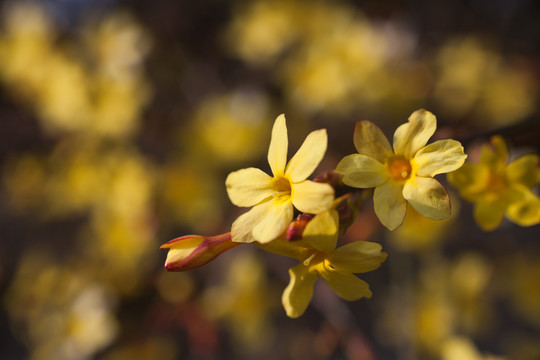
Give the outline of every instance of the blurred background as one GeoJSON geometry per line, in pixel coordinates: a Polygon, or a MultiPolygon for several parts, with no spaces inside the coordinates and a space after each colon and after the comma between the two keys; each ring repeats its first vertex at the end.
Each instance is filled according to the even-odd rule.
{"type": "Polygon", "coordinates": [[[339,299],[319,280],[309,310],[298,320],[287,319],[279,301],[293,261],[246,246],[238,247],[202,268],[184,273],[167,273],[163,269],[166,252],[158,247],[172,238],[188,234],[215,235],[229,231],[233,220],[245,210],[230,205],[223,182],[229,172],[252,165],[269,172],[266,157],[272,123],[281,112],[287,114],[291,156],[311,130],[328,128],[329,148],[319,172],[333,170],[341,158],[355,151],[352,140],[355,121],[372,120],[389,136],[414,110],[424,107],[437,115],[439,128],[434,138],[460,139],[473,159],[477,146],[496,133],[508,140],[512,156],[539,151],[540,3],[534,0],[408,1],[227,1],[3,0],[0,6],[0,359],[6,359],[404,359],[504,359],[540,360],[540,227],[521,228],[506,221],[493,232],[484,232],[473,222],[471,205],[460,199],[449,185],[454,215],[447,221],[431,222],[409,211],[404,226],[391,233],[380,225],[368,200],[342,241],[366,240],[380,242],[390,257],[378,270],[361,276],[372,286],[373,298],[350,303],[339,299]]]}

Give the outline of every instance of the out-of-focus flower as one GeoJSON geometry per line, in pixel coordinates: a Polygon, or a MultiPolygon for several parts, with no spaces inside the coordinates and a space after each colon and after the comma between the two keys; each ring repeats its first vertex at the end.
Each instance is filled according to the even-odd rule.
{"type": "Polygon", "coordinates": [[[334,193],[333,188],[327,184],[305,180],[315,169],[323,158],[327,145],[327,139],[326,130],[322,129],[310,133],[300,148],[287,164],[288,141],[286,124],[284,115],[280,115],[274,123],[268,155],[268,161],[272,171],[273,177],[256,168],[248,168],[236,171],[228,175],[226,182],[227,192],[234,205],[245,207],[253,207],[250,211],[240,216],[232,225],[232,240],[236,242],[254,242],[266,243],[275,239],[286,230],[293,217],[293,206],[303,212],[315,214],[328,209],[332,204],[334,193]]]}
{"type": "Polygon", "coordinates": [[[444,343],[442,347],[442,355],[441,360],[502,360],[505,358],[501,357],[488,355],[482,355],[476,348],[473,342],[467,338],[459,336],[454,336],[447,339],[444,343]]]}
{"type": "Polygon", "coordinates": [[[470,37],[463,39],[453,39],[446,44],[438,51],[436,63],[439,73],[434,93],[435,100],[448,113],[459,117],[472,113],[474,117],[488,126],[507,124],[523,118],[534,110],[538,84],[531,72],[523,62],[518,61],[514,64],[507,62],[496,52],[488,49],[480,40],[474,37],[470,37]]]}
{"type": "Polygon", "coordinates": [[[237,353],[259,353],[272,343],[274,332],[270,320],[272,314],[279,295],[275,292],[269,281],[264,264],[252,251],[240,251],[231,258],[225,273],[225,280],[222,284],[210,287],[203,293],[202,302],[206,314],[212,319],[216,319],[224,322],[231,332],[235,345],[240,348],[237,353]]]}
{"type": "Polygon", "coordinates": [[[114,15],[102,22],[97,31],[86,32],[86,41],[81,42],[84,46],[79,49],[67,42],[60,45],[55,42],[57,35],[44,9],[36,2],[14,2],[6,13],[7,30],[5,35],[0,33],[0,79],[22,100],[28,103],[35,109],[45,130],[53,134],[72,133],[81,134],[85,137],[93,136],[115,138],[133,134],[137,128],[139,114],[149,100],[150,90],[140,65],[146,54],[149,42],[138,25],[124,14],[114,15]]]}
{"type": "Polygon", "coordinates": [[[540,158],[534,154],[526,154],[508,163],[509,155],[507,145],[503,138],[499,136],[493,136],[489,144],[482,145],[480,162],[476,164],[468,162],[460,169],[448,175],[448,181],[457,188],[463,198],[474,203],[474,216],[477,223],[485,230],[493,230],[499,226],[505,214],[512,221],[522,226],[530,226],[540,222],[540,199],[530,189],[540,183],[540,158]]]}
{"type": "Polygon", "coordinates": [[[269,65],[288,45],[289,47],[298,36],[300,28],[298,27],[296,15],[300,13],[298,10],[299,6],[293,1],[258,1],[250,5],[243,4],[242,8],[235,17],[228,31],[226,40],[230,48],[234,52],[240,57],[251,63],[258,65],[269,65]]]}
{"type": "Polygon", "coordinates": [[[261,155],[264,150],[260,145],[264,140],[269,127],[266,120],[269,108],[269,99],[259,91],[251,89],[241,89],[228,94],[206,98],[198,107],[193,116],[193,126],[188,133],[182,132],[182,141],[189,144],[189,149],[195,157],[205,156],[205,162],[216,166],[236,163],[256,158],[261,155]],[[225,138],[228,145],[222,144],[225,138]]]}
{"type": "Polygon", "coordinates": [[[227,198],[221,195],[219,191],[222,187],[222,183],[216,175],[214,167],[208,168],[202,162],[197,162],[197,158],[190,160],[173,158],[158,168],[159,175],[155,177],[157,182],[156,189],[158,202],[163,223],[171,223],[188,226],[195,232],[214,232],[221,219],[222,203],[227,198]]]}
{"type": "Polygon", "coordinates": [[[55,359],[92,359],[95,354],[113,341],[118,331],[118,324],[112,313],[114,306],[114,295],[107,286],[93,279],[92,269],[85,265],[84,269],[81,267],[57,264],[46,251],[30,251],[22,258],[12,284],[8,290],[6,300],[8,312],[13,321],[21,326],[22,332],[31,345],[31,358],[36,360],[55,359]]]}
{"type": "Polygon", "coordinates": [[[298,259],[301,263],[289,270],[290,282],[282,296],[282,303],[288,316],[294,318],[301,316],[307,308],[313,295],[313,286],[319,276],[323,277],[337,295],[346,300],[353,301],[365,297],[370,298],[372,294],[367,283],[354,275],[356,273],[363,273],[377,269],[386,258],[387,254],[381,251],[381,244],[364,241],[358,241],[347,244],[336,249],[339,226],[338,213],[334,210],[328,210],[318,214],[307,224],[303,232],[302,240],[288,241],[277,239],[267,244],[258,245],[264,250],[298,259]]]}
{"type": "Polygon", "coordinates": [[[208,237],[197,235],[189,235],[173,239],[160,247],[163,249],[169,249],[165,264],[165,269],[169,271],[182,271],[195,269],[206,264],[211,261],[219,255],[241,244],[231,240],[231,232],[216,236],[208,237]]]}
{"type": "Polygon", "coordinates": [[[342,114],[355,108],[373,107],[383,100],[392,101],[396,99],[408,101],[425,95],[426,82],[421,69],[411,61],[414,44],[414,35],[407,29],[394,22],[377,23],[368,19],[357,8],[345,3],[329,3],[325,2],[307,3],[300,1],[256,1],[248,6],[243,5],[236,13],[227,33],[227,44],[230,51],[251,65],[260,66],[272,66],[276,77],[289,98],[306,110],[342,114]]]}
{"type": "Polygon", "coordinates": [[[350,186],[361,188],[375,187],[374,196],[375,211],[382,224],[392,231],[402,223],[406,213],[407,203],[424,216],[434,220],[441,220],[450,216],[450,200],[445,189],[433,176],[455,170],[463,164],[466,156],[460,143],[454,140],[440,140],[426,146],[427,141],[436,130],[436,117],[431,113],[423,109],[415,112],[409,118],[409,122],[400,126],[394,133],[393,150],[386,138],[379,128],[371,122],[365,121],[357,123],[354,136],[354,144],[359,153],[347,156],[337,165],[336,172],[343,174],[343,182],[350,186]]]}

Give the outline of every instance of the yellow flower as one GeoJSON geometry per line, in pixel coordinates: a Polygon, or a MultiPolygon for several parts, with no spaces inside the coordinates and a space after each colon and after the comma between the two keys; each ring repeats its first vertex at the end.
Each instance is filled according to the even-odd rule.
{"type": "Polygon", "coordinates": [[[370,298],[372,294],[367,283],[353,274],[371,271],[379,267],[388,255],[381,251],[381,244],[364,241],[353,242],[336,249],[339,222],[337,213],[334,209],[317,214],[306,226],[301,240],[295,241],[287,241],[281,238],[267,244],[258,245],[264,250],[278,254],[293,257],[299,260],[300,264],[289,269],[290,282],[284,291],[282,297],[282,303],[288,316],[294,318],[301,316],[305,311],[311,300],[313,293],[313,286],[319,276],[325,279],[330,286],[341,298],[351,301],[365,297],[370,298]]]}
{"type": "Polygon", "coordinates": [[[275,239],[286,230],[293,217],[293,206],[302,212],[315,214],[330,208],[333,200],[334,192],[331,185],[305,180],[313,172],[323,158],[327,145],[327,137],[325,128],[310,133],[298,151],[287,164],[288,141],[286,124],[284,115],[280,115],[274,123],[268,155],[268,161],[272,171],[273,177],[256,168],[247,168],[233,172],[226,178],[226,186],[229,197],[235,206],[248,207],[254,206],[250,211],[242,215],[233,223],[231,231],[233,242],[254,242],[266,243],[275,239]]]}
{"type": "Polygon", "coordinates": [[[375,187],[374,196],[375,213],[383,225],[392,231],[403,222],[408,203],[423,216],[435,220],[441,220],[450,216],[450,201],[445,188],[432,176],[456,170],[463,165],[466,156],[460,143],[454,140],[440,140],[426,146],[428,139],[434,134],[436,127],[436,117],[428,111],[422,109],[416,111],[409,117],[408,122],[398,127],[394,134],[393,149],[380,129],[369,121],[358,122],[354,133],[354,144],[359,153],[347,156],[338,165],[336,171],[343,175],[343,182],[351,187],[364,188],[375,187]]]}
{"type": "Polygon", "coordinates": [[[503,138],[499,136],[493,136],[490,145],[484,145],[481,150],[480,160],[479,164],[466,163],[461,169],[448,175],[448,181],[460,190],[460,195],[465,199],[474,203],[474,217],[478,224],[485,230],[492,230],[497,228],[506,214],[511,221],[523,226],[530,226],[540,222],[540,199],[530,189],[540,183],[540,159],[538,155],[532,154],[526,154],[508,163],[508,148],[503,138]]]}

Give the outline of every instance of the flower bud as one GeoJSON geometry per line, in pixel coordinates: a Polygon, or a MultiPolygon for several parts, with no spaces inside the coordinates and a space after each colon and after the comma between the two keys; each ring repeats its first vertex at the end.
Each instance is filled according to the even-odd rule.
{"type": "Polygon", "coordinates": [[[195,269],[208,263],[221,254],[241,244],[241,243],[232,242],[231,237],[231,232],[216,236],[208,237],[197,235],[189,235],[176,238],[162,245],[160,248],[169,249],[164,267],[168,271],[183,271],[195,269]]]}
{"type": "Polygon", "coordinates": [[[286,232],[286,241],[293,241],[302,239],[302,235],[307,223],[316,215],[305,213],[298,215],[297,219],[290,224],[286,232]]]}

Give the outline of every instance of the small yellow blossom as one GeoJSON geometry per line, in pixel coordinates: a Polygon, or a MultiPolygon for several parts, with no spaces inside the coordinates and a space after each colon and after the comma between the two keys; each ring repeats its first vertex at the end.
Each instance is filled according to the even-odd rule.
{"type": "Polygon", "coordinates": [[[489,145],[484,145],[481,150],[480,160],[479,164],[467,163],[460,169],[448,175],[448,181],[459,189],[461,197],[474,203],[474,217],[478,224],[485,230],[492,230],[498,227],[505,214],[512,221],[522,226],[530,226],[540,222],[540,199],[530,189],[540,183],[540,159],[538,155],[532,154],[526,154],[508,163],[508,148],[503,138],[499,136],[493,136],[489,145]]]}
{"type": "Polygon", "coordinates": [[[354,275],[354,273],[363,273],[377,269],[386,258],[387,254],[381,251],[381,245],[376,243],[364,241],[356,241],[340,247],[336,249],[338,235],[339,221],[337,211],[329,210],[316,215],[305,227],[302,240],[292,241],[286,241],[280,238],[270,243],[259,246],[264,250],[298,259],[301,263],[289,269],[290,282],[284,291],[282,297],[282,303],[288,316],[294,318],[301,316],[305,311],[311,300],[313,293],[313,286],[319,276],[325,279],[332,289],[342,298],[350,301],[357,300],[363,297],[370,298],[372,294],[367,283],[354,275]]]}
{"type": "Polygon", "coordinates": [[[440,140],[426,146],[428,139],[434,134],[436,127],[436,117],[428,111],[422,109],[414,112],[409,118],[407,123],[401,125],[394,133],[393,150],[386,138],[379,128],[369,121],[358,122],[354,133],[354,144],[359,153],[347,156],[338,164],[336,171],[343,175],[343,183],[358,188],[368,188],[375,187],[374,196],[374,204],[375,212],[381,223],[392,231],[401,224],[405,216],[408,203],[423,216],[435,220],[446,219],[450,214],[450,201],[445,188],[432,176],[453,171],[461,167],[466,157],[460,142],[453,140],[440,140]]]}
{"type": "Polygon", "coordinates": [[[229,197],[235,206],[248,207],[254,206],[250,211],[242,215],[233,223],[231,231],[233,242],[254,242],[267,243],[277,238],[286,230],[293,217],[293,206],[302,212],[316,214],[330,208],[333,200],[334,194],[333,188],[327,184],[305,180],[315,169],[323,157],[327,147],[327,135],[325,129],[314,131],[309,134],[300,148],[287,164],[288,141],[286,124],[284,115],[280,115],[274,123],[268,155],[268,161],[272,171],[273,177],[256,168],[247,168],[230,173],[226,180],[226,186],[229,197]]]}

